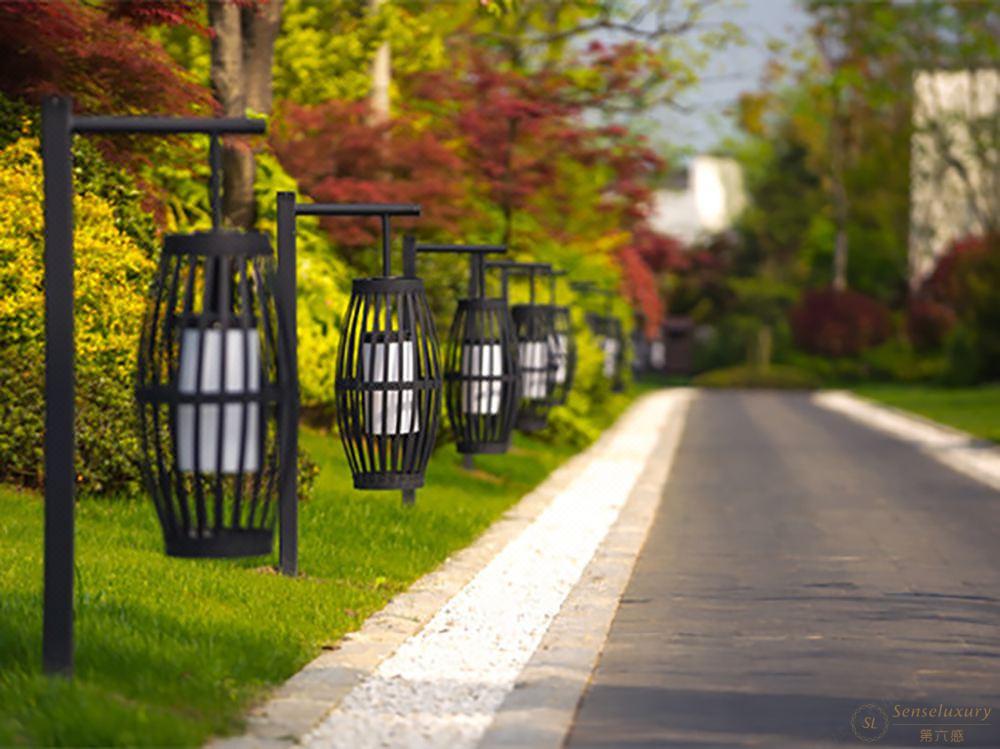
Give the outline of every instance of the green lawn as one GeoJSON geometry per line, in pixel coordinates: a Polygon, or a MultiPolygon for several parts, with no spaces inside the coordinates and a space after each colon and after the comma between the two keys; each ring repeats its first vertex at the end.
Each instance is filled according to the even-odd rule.
{"type": "MultiPolygon", "coordinates": [[[[45,678],[40,672],[42,545],[42,507],[39,495],[0,487],[0,711],[0,745],[197,745],[210,735],[238,731],[243,711],[270,686],[283,681],[330,643],[357,627],[392,596],[478,536],[500,514],[575,451],[518,436],[509,455],[477,457],[477,472],[468,474],[450,444],[436,452],[415,507],[403,508],[398,493],[355,492],[337,438],[307,431],[301,441],[321,466],[315,498],[301,507],[300,578],[290,580],[274,573],[274,557],[231,562],[166,558],[150,502],[83,500],[78,505],[77,548],[77,672],[73,681],[45,678]]],[[[617,397],[618,412],[627,398],[617,397]]]]}
{"type": "Polygon", "coordinates": [[[1000,384],[970,388],[949,388],[925,386],[895,385],[868,385],[854,388],[858,394],[896,407],[910,411],[992,441],[1000,442],[1000,384]]]}

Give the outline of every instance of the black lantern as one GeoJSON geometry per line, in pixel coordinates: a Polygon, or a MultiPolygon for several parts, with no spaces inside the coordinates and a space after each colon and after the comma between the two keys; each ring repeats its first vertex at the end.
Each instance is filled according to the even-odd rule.
{"type": "Polygon", "coordinates": [[[408,236],[405,246],[407,273],[414,275],[415,253],[471,253],[468,297],[459,299],[444,356],[445,405],[456,441],[457,450],[464,455],[505,453],[509,446],[518,410],[518,344],[506,298],[486,298],[483,259],[484,254],[506,252],[506,247],[490,245],[447,245],[417,244],[408,236]]]}
{"type": "Polygon", "coordinates": [[[416,489],[424,485],[424,473],[435,443],[440,409],[441,377],[437,336],[422,280],[413,275],[391,277],[389,215],[419,215],[419,206],[363,205],[314,205],[316,214],[350,216],[382,216],[383,276],[353,280],[351,298],[344,318],[335,382],[337,421],[356,489],[372,490],[402,490],[405,503],[412,503],[416,489]]]}
{"type": "Polygon", "coordinates": [[[553,332],[552,349],[555,365],[550,396],[551,403],[556,406],[565,404],[572,386],[576,370],[577,354],[575,338],[573,333],[571,313],[568,307],[557,304],[557,276],[565,275],[565,271],[553,270],[550,277],[550,302],[553,332]]]}
{"type": "Polygon", "coordinates": [[[626,338],[620,318],[608,314],[606,318],[607,324],[607,334],[601,342],[601,347],[604,353],[604,372],[606,377],[611,380],[613,392],[622,392],[624,388],[624,381],[623,374],[626,364],[627,351],[626,346],[626,338]]]}
{"type": "Polygon", "coordinates": [[[598,294],[604,296],[606,303],[605,315],[588,311],[585,318],[603,354],[602,373],[605,378],[610,381],[614,392],[624,391],[623,371],[626,365],[626,339],[620,319],[611,313],[611,302],[615,292],[598,287],[590,283],[575,283],[572,288],[585,296],[598,294]]]}
{"type": "Polygon", "coordinates": [[[144,470],[164,535],[168,555],[191,557],[260,556],[271,552],[281,471],[296,468],[286,464],[280,442],[282,409],[292,402],[296,386],[286,375],[289,365],[288,331],[281,331],[275,294],[274,258],[269,241],[260,233],[213,232],[167,236],[143,329],[138,359],[137,395],[144,470]]]}
{"type": "Polygon", "coordinates": [[[536,304],[535,285],[535,274],[550,272],[552,268],[548,264],[507,262],[489,264],[502,270],[504,299],[508,298],[508,283],[510,274],[527,274],[529,279],[529,303],[512,305],[510,309],[518,345],[518,359],[520,375],[519,395],[520,401],[516,423],[517,429],[529,433],[541,430],[547,425],[548,415],[553,405],[552,395],[557,367],[554,342],[554,323],[551,305],[536,304]]]}

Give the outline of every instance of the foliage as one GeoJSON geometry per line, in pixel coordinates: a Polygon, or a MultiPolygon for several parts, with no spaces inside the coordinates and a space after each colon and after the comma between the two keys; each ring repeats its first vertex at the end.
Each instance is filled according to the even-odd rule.
{"type": "MultiPolygon", "coordinates": [[[[333,402],[336,354],[339,346],[341,316],[346,309],[349,296],[347,286],[349,272],[316,218],[301,216],[296,219],[296,228],[298,312],[297,320],[300,397],[305,409],[328,410],[333,402]]],[[[277,158],[266,150],[257,155],[257,177],[255,184],[259,230],[275,236],[277,224],[275,194],[280,191],[297,191],[296,183],[282,168],[277,158]]]]}
{"type": "Polygon", "coordinates": [[[934,351],[940,349],[957,321],[957,316],[952,308],[932,299],[917,296],[911,299],[906,310],[906,326],[908,338],[915,348],[920,351],[934,351]]]}
{"type": "Polygon", "coordinates": [[[693,384],[700,387],[717,388],[791,389],[812,389],[820,386],[820,380],[809,371],[786,365],[773,365],[765,369],[747,365],[741,365],[732,367],[712,370],[699,375],[694,379],[693,384]]]}
{"type": "MultiPolygon", "coordinates": [[[[137,484],[137,468],[133,461],[138,449],[132,394],[136,348],[145,302],[145,292],[154,270],[150,258],[125,234],[117,228],[114,213],[107,200],[91,191],[102,186],[83,181],[79,185],[75,208],[77,218],[76,251],[77,466],[79,487],[86,492],[107,492],[131,489],[137,484]]],[[[37,139],[25,137],[0,151],[0,355],[0,379],[7,391],[0,399],[0,478],[38,486],[43,479],[42,446],[44,418],[44,383],[42,185],[37,139]]]]}
{"type": "MultiPolygon", "coordinates": [[[[760,91],[742,97],[738,114],[743,137],[728,144],[743,166],[751,201],[738,226],[745,245],[734,267],[741,274],[763,273],[806,288],[831,284],[836,246],[848,248],[847,286],[906,312],[917,349],[933,352],[950,327],[947,295],[930,282],[909,300],[906,283],[908,234],[910,230],[911,137],[934,125],[913,120],[913,75],[920,70],[974,69],[997,55],[997,7],[988,3],[843,3],[830,0],[811,0],[805,5],[813,20],[809,35],[793,50],[778,44],[760,91]]],[[[994,117],[990,122],[967,122],[963,130],[977,146],[974,156],[985,179],[996,173],[997,134],[994,117]]],[[[941,133],[929,133],[940,146],[941,133]]],[[[958,336],[969,342],[971,330],[958,336]]]]}
{"type": "Polygon", "coordinates": [[[141,33],[111,10],[68,0],[40,3],[23,0],[10,0],[0,4],[0,56],[6,61],[0,76],[0,90],[9,95],[34,101],[44,94],[60,92],[73,94],[80,110],[123,114],[132,112],[202,110],[210,108],[208,93],[188,80],[186,73],[159,48],[150,44],[141,33]]]}
{"type": "Polygon", "coordinates": [[[876,300],[854,291],[838,291],[829,288],[806,291],[790,313],[790,322],[795,341],[804,351],[834,357],[855,355],[886,340],[892,332],[892,323],[889,310],[876,300]]]}
{"type": "MultiPolygon", "coordinates": [[[[89,138],[77,138],[74,143],[73,159],[75,183],[84,185],[87,191],[109,202],[113,209],[116,228],[130,238],[148,254],[152,256],[157,246],[157,226],[152,216],[143,208],[143,193],[137,185],[137,180],[128,172],[110,163],[102,156],[100,148],[89,138]]],[[[0,149],[27,135],[39,137],[38,111],[23,102],[0,95],[0,149]]]]}
{"type": "Polygon", "coordinates": [[[985,238],[976,248],[965,253],[955,268],[956,309],[960,323],[950,342],[949,351],[952,361],[952,380],[958,382],[980,382],[1000,379],[1000,298],[996,293],[1000,280],[1000,235],[985,238]]]}
{"type": "MultiPolygon", "coordinates": [[[[386,2],[376,15],[368,12],[368,0],[283,0],[281,30],[275,42],[273,73],[274,99],[302,105],[319,105],[331,101],[358,101],[370,94],[370,67],[376,51],[383,42],[390,42],[394,75],[406,76],[425,70],[438,68],[448,63],[444,36],[464,13],[450,2],[386,2]]],[[[204,86],[209,86],[210,38],[206,30],[207,14],[202,3],[192,24],[173,24],[151,29],[149,34],[161,43],[170,55],[204,86]]]]}
{"type": "MultiPolygon", "coordinates": [[[[422,204],[422,224],[453,234],[463,213],[464,191],[462,161],[433,133],[419,126],[413,117],[399,117],[383,125],[369,124],[366,105],[358,103],[329,102],[312,108],[289,104],[272,130],[271,143],[282,164],[311,198],[323,202],[400,202],[422,204]]],[[[329,219],[322,223],[357,267],[373,268],[374,254],[355,257],[359,249],[368,250],[375,245],[380,231],[376,222],[369,220],[346,221],[329,219]]]]}
{"type": "Polygon", "coordinates": [[[892,338],[883,344],[866,350],[855,356],[837,358],[793,352],[786,355],[787,363],[811,372],[826,386],[841,386],[867,382],[898,382],[902,383],[939,382],[944,380],[948,367],[947,358],[942,354],[930,354],[918,351],[904,338],[892,338]]]}

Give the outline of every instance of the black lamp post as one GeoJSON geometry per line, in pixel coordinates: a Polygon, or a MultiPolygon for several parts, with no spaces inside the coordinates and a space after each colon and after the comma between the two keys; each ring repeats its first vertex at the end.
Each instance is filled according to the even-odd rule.
{"type": "Polygon", "coordinates": [[[436,438],[440,410],[441,382],[438,340],[422,280],[411,273],[392,277],[390,216],[420,216],[419,205],[372,204],[296,204],[296,215],[380,217],[382,230],[382,276],[353,280],[336,363],[335,398],[338,428],[357,490],[401,490],[404,504],[413,504],[416,490],[424,485],[424,475],[436,438]]]}
{"type": "Polygon", "coordinates": [[[577,359],[577,353],[570,309],[566,306],[557,304],[557,277],[566,275],[566,271],[553,269],[550,275],[550,301],[553,331],[554,355],[556,364],[550,397],[552,404],[557,406],[565,404],[574,381],[577,359]]]}
{"type": "Polygon", "coordinates": [[[505,252],[507,247],[494,245],[417,244],[408,236],[404,245],[404,267],[407,275],[415,275],[416,253],[470,253],[470,273],[467,298],[459,299],[444,357],[445,405],[456,440],[457,450],[464,455],[504,453],[509,447],[518,409],[518,344],[506,299],[485,297],[484,255],[505,252]]]}
{"type": "Polygon", "coordinates": [[[518,359],[521,376],[520,389],[520,403],[516,424],[519,430],[529,433],[541,430],[547,425],[548,415],[553,405],[551,398],[557,369],[556,353],[554,341],[555,335],[551,306],[536,303],[535,279],[537,274],[551,272],[551,265],[539,263],[497,262],[489,263],[487,267],[500,269],[502,274],[503,297],[508,300],[508,285],[510,275],[527,275],[529,282],[529,303],[512,305],[510,309],[518,345],[518,359]]]}
{"type": "MultiPolygon", "coordinates": [[[[45,539],[43,635],[43,665],[45,672],[70,675],[73,667],[74,503],[75,499],[73,225],[72,139],[78,133],[210,134],[212,141],[212,163],[218,165],[218,137],[226,133],[264,133],[264,121],[239,118],[76,117],[69,97],[54,96],[43,101],[41,148],[44,168],[46,388],[45,451],[45,539]]],[[[231,417],[226,409],[233,404],[240,413],[240,438],[226,439],[236,433],[224,423],[216,422],[216,447],[222,438],[223,448],[214,452],[216,477],[225,475],[225,466],[263,459],[276,453],[262,450],[255,440],[242,441],[242,432],[250,432],[252,407],[276,409],[280,395],[265,391],[265,378],[255,381],[258,371],[251,359],[254,338],[228,314],[229,327],[217,327],[206,318],[195,325],[199,355],[187,359],[189,368],[205,361],[204,349],[242,353],[243,363],[223,373],[224,353],[215,358],[220,368],[216,374],[195,371],[191,388],[205,395],[202,403],[194,393],[181,393],[179,360],[173,372],[159,372],[163,383],[175,376],[175,403],[192,406],[182,421],[179,408],[159,426],[174,439],[185,430],[191,438],[188,456],[194,469],[205,464],[207,456],[198,444],[208,431],[207,420],[197,406],[215,406],[213,413],[223,422],[231,417]],[[230,392],[229,382],[241,382],[239,394],[230,392]],[[235,338],[230,339],[229,328],[237,328],[235,338]]],[[[273,301],[267,301],[266,283],[250,270],[265,253],[261,239],[252,235],[206,235],[169,239],[163,262],[180,264],[183,253],[195,273],[200,263],[206,281],[210,266],[219,295],[228,287],[219,268],[240,255],[247,275],[237,287],[255,299],[237,302],[240,315],[269,315],[274,322],[276,314],[273,301]]],[[[173,328],[176,347],[195,340],[182,324],[195,321],[187,316],[181,325],[173,328]]],[[[179,449],[159,459],[181,461],[179,449]]],[[[214,301],[221,317],[224,300],[217,295],[214,301]]],[[[218,172],[213,177],[213,198],[218,194],[218,172]]],[[[147,321],[147,326],[159,327],[163,320],[147,321]]],[[[264,420],[264,414],[257,411],[258,427],[264,420]]],[[[260,354],[264,355],[264,340],[259,337],[260,354]]],[[[174,480],[192,481],[175,475],[174,480]]]]}

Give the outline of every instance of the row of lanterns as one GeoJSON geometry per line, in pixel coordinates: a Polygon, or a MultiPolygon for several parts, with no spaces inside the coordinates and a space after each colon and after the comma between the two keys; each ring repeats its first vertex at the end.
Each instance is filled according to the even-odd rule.
{"type": "MultiPolygon", "coordinates": [[[[545,428],[550,408],[565,403],[575,375],[576,351],[569,309],[556,302],[556,277],[562,274],[546,264],[485,260],[488,255],[506,252],[503,246],[419,244],[410,236],[403,240],[403,275],[392,274],[390,217],[419,214],[419,206],[364,204],[298,204],[287,193],[278,199],[293,202],[293,215],[378,216],[382,223],[382,276],[353,280],[335,367],[335,399],[338,428],[356,489],[402,491],[404,503],[412,503],[435,444],[442,397],[458,451],[466,455],[506,452],[514,429],[530,432],[545,428]],[[423,281],[416,273],[420,253],[461,253],[471,257],[467,297],[459,300],[442,357],[423,281]],[[510,305],[508,285],[514,276],[527,276],[529,302],[510,305]],[[487,296],[487,271],[500,271],[501,295],[487,296]],[[549,303],[539,303],[535,289],[539,276],[550,280],[549,303]]],[[[168,554],[179,556],[244,556],[270,553],[283,473],[296,471],[297,418],[294,319],[280,313],[282,306],[295,304],[294,293],[283,299],[274,282],[273,253],[264,234],[215,231],[166,239],[140,345],[137,393],[146,477],[163,530],[168,554]]],[[[624,349],[618,318],[602,315],[588,318],[605,354],[604,375],[619,383],[624,349]]],[[[279,257],[294,264],[294,221],[279,233],[279,257]]]]}
{"type": "Polygon", "coordinates": [[[297,574],[298,377],[297,373],[295,223],[298,215],[378,216],[382,225],[382,275],[354,281],[335,367],[335,400],[340,434],[357,489],[401,489],[405,502],[412,502],[435,444],[442,395],[460,453],[504,453],[514,428],[530,430],[544,427],[550,407],[563,402],[572,385],[575,353],[568,310],[554,302],[541,306],[534,297],[536,275],[555,276],[547,265],[502,263],[503,295],[487,297],[484,256],[506,249],[494,246],[420,245],[408,237],[404,243],[404,275],[392,276],[390,217],[421,213],[414,205],[299,204],[292,193],[278,193],[278,254],[274,254],[266,235],[221,231],[222,136],[265,133],[260,119],[77,115],[68,96],[44,98],[41,119],[45,236],[45,519],[42,659],[45,672],[69,675],[73,670],[74,634],[75,441],[74,260],[72,147],[75,136],[89,134],[208,135],[213,231],[166,237],[141,336],[136,387],[144,472],[170,555],[190,557],[254,556],[270,553],[276,523],[280,528],[280,571],[297,574]],[[423,283],[415,271],[419,252],[463,252],[472,258],[468,297],[459,301],[443,362],[423,283]],[[529,274],[531,302],[510,307],[506,294],[508,275],[529,274]]]}

